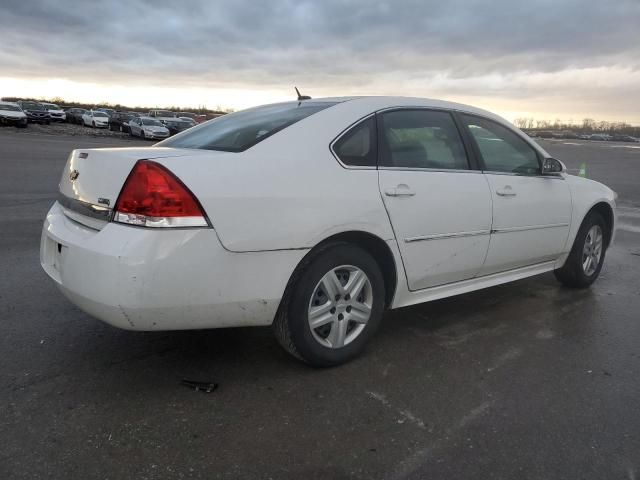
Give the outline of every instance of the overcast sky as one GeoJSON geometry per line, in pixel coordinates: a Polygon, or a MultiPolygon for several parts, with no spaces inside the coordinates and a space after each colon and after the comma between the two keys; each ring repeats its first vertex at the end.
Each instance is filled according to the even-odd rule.
{"type": "Polygon", "coordinates": [[[606,120],[620,120],[640,124],[640,0],[581,0],[395,1],[377,2],[373,0],[300,2],[281,0],[255,1],[161,0],[140,1],[0,0],[2,43],[0,50],[0,96],[60,96],[70,100],[119,102],[155,106],[206,104],[237,108],[291,98],[294,84],[313,97],[358,94],[422,96],[455,100],[495,110],[511,120],[518,116],[579,121],[586,116],[606,120]]]}

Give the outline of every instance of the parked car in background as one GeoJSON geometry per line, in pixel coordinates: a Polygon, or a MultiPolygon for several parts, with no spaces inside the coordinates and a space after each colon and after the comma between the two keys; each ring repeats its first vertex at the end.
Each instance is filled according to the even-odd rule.
{"type": "Polygon", "coordinates": [[[118,131],[126,133],[130,133],[129,121],[136,117],[136,114],[132,112],[115,112],[110,115],[109,120],[109,129],[112,131],[118,131]]]}
{"type": "Polygon", "coordinates": [[[108,115],[110,115],[115,112],[115,109],[107,108],[97,108],[93,110],[106,113],[108,115]]]}
{"type": "Polygon", "coordinates": [[[48,103],[41,103],[47,110],[51,116],[51,121],[57,121],[62,122],[66,121],[66,115],[65,111],[56,104],[48,103]]]}
{"type": "Polygon", "coordinates": [[[568,130],[566,130],[561,132],[562,136],[562,138],[567,139],[577,139],[579,138],[577,134],[575,132],[568,130]]]}
{"type": "Polygon", "coordinates": [[[0,101],[0,125],[8,125],[15,126],[19,128],[26,128],[28,125],[27,115],[23,111],[17,103],[0,101]]]}
{"type": "Polygon", "coordinates": [[[553,138],[553,132],[549,131],[538,131],[537,133],[537,137],[542,138],[553,138]]]}
{"type": "Polygon", "coordinates": [[[588,134],[582,134],[578,135],[578,138],[584,140],[588,140],[590,139],[590,135],[588,134]]]}
{"type": "Polygon", "coordinates": [[[91,110],[86,112],[82,115],[83,125],[95,128],[107,128],[109,123],[109,119],[108,115],[104,112],[100,111],[91,110]]]}
{"type": "Polygon", "coordinates": [[[612,139],[613,141],[628,142],[637,142],[640,141],[636,138],[632,136],[628,135],[624,135],[616,134],[617,135],[613,135],[612,139]]]}
{"type": "MultiPolygon", "coordinates": [[[[615,192],[596,181],[568,174],[564,165],[503,118],[482,109],[438,100],[389,97],[302,100],[252,108],[206,123],[149,148],[77,149],[69,157],[59,184],[60,194],[43,223],[40,260],[44,270],[67,298],[91,315],[122,329],[150,331],[271,325],[280,344],[293,355],[316,367],[342,364],[361,353],[380,325],[384,311],[479,290],[551,271],[566,286],[585,289],[598,278],[616,226],[615,192]]],[[[559,295],[549,301],[561,304],[568,296],[559,295]]]]}
{"type": "Polygon", "coordinates": [[[150,110],[147,116],[151,118],[154,118],[158,120],[169,119],[176,118],[176,113],[172,111],[166,110],[150,110]]]}
{"type": "Polygon", "coordinates": [[[188,123],[190,128],[196,125],[197,125],[197,123],[193,118],[189,117],[177,117],[184,121],[188,123]]]}
{"type": "Polygon", "coordinates": [[[74,124],[83,124],[82,116],[88,111],[86,109],[75,107],[73,107],[66,110],[66,122],[74,124]]]}
{"type": "Polygon", "coordinates": [[[185,117],[193,119],[195,121],[197,114],[192,112],[178,112],[177,111],[176,116],[183,118],[185,117]]]}
{"type": "Polygon", "coordinates": [[[187,129],[193,125],[190,123],[178,118],[176,113],[171,111],[165,110],[150,110],[148,115],[150,118],[154,118],[161,122],[169,131],[171,136],[187,129]]]}
{"type": "Polygon", "coordinates": [[[609,136],[604,134],[593,134],[589,136],[590,141],[591,140],[600,141],[605,141],[609,140],[609,136]]]}
{"type": "Polygon", "coordinates": [[[28,122],[33,123],[46,124],[50,124],[51,116],[45,107],[41,103],[30,101],[21,101],[16,102],[27,116],[28,122]]]}
{"type": "Polygon", "coordinates": [[[174,135],[188,129],[192,127],[195,123],[192,119],[188,118],[186,119],[182,119],[177,117],[170,119],[160,120],[163,125],[170,131],[170,135],[174,135]]]}
{"type": "Polygon", "coordinates": [[[148,117],[136,117],[129,122],[130,134],[133,136],[137,136],[148,139],[164,139],[170,136],[169,130],[159,120],[148,117]]]}

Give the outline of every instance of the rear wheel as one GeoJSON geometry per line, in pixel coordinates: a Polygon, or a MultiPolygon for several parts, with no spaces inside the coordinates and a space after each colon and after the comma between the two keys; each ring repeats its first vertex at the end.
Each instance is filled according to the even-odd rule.
{"type": "Polygon", "coordinates": [[[563,267],[554,271],[557,279],[566,286],[573,288],[585,288],[591,285],[597,278],[603,265],[605,254],[605,238],[606,224],[602,216],[596,212],[592,212],[584,220],[579,230],[570,253],[563,267]]]}
{"type": "Polygon", "coordinates": [[[288,352],[313,366],[326,367],[345,363],[359,354],[376,331],[381,321],[384,308],[385,288],[383,276],[377,263],[366,251],[348,243],[333,243],[312,254],[295,272],[288,287],[273,325],[277,339],[288,352]]]}

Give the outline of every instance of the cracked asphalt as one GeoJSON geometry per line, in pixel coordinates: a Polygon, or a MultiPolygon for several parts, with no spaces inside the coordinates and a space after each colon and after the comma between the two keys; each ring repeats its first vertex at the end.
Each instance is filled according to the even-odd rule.
{"type": "Polygon", "coordinates": [[[543,146],[574,170],[586,161],[588,177],[607,183],[620,194],[620,228],[598,281],[589,290],[575,291],[559,286],[552,274],[388,313],[379,333],[363,356],[345,366],[324,370],[310,369],[282,352],[268,328],[156,333],[137,333],[118,330],[87,316],[64,299],[40,268],[38,251],[42,220],[55,197],[61,169],[71,148],[149,144],[125,139],[41,135],[0,130],[0,479],[167,479],[180,478],[401,479],[634,479],[640,477],[640,152],[634,145],[577,141],[544,141],[543,146]],[[192,391],[179,384],[183,378],[218,382],[220,387],[211,394],[192,391]]]}

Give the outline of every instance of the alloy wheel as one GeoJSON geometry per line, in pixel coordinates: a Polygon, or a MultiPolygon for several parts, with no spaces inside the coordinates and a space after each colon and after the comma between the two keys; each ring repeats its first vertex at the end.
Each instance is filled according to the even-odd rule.
{"type": "Polygon", "coordinates": [[[582,265],[585,275],[590,276],[594,274],[597,269],[601,259],[603,243],[603,236],[601,227],[598,225],[593,225],[588,231],[586,236],[582,254],[582,265]]]}

